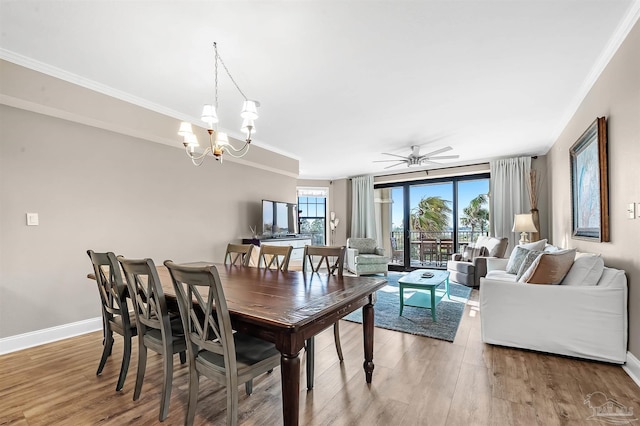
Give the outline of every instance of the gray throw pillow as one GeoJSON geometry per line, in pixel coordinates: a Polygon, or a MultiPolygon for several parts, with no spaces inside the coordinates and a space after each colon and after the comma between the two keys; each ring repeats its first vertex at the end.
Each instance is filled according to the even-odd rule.
{"type": "Polygon", "coordinates": [[[512,253],[509,260],[507,267],[507,273],[513,274],[517,274],[520,268],[526,257],[531,250],[518,246],[517,246],[512,253]]]}
{"type": "Polygon", "coordinates": [[[527,254],[522,263],[517,273],[516,279],[519,280],[534,262],[544,251],[530,250],[527,254]]]}

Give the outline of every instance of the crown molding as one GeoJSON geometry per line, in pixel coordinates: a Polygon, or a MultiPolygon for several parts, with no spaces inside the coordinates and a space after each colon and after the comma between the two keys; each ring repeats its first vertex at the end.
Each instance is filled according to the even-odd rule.
{"type": "Polygon", "coordinates": [[[574,99],[569,105],[554,131],[550,136],[551,144],[547,149],[547,152],[556,141],[564,130],[600,76],[630,32],[636,23],[640,18],[640,0],[634,0],[605,47],[597,59],[588,75],[583,82],[574,99]]]}

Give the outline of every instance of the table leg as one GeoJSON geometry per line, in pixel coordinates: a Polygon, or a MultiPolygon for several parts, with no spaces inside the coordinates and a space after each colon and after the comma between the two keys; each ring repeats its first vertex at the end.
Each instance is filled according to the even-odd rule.
{"type": "Polygon", "coordinates": [[[281,379],[283,402],[283,421],[284,425],[298,426],[299,421],[299,391],[300,369],[300,359],[298,353],[294,354],[287,354],[281,353],[281,379]]]}
{"type": "Polygon", "coordinates": [[[307,385],[307,389],[312,391],[314,384],[314,360],[315,356],[314,343],[314,336],[306,340],[306,363],[307,385]]]}
{"type": "Polygon", "coordinates": [[[449,280],[448,276],[445,282],[446,292],[448,299],[450,299],[449,281],[449,280]]]}
{"type": "Polygon", "coordinates": [[[435,323],[437,321],[436,316],[436,292],[435,287],[430,288],[431,302],[431,311],[432,319],[435,323]]]}
{"type": "Polygon", "coordinates": [[[404,305],[404,287],[402,283],[399,283],[400,291],[400,311],[399,316],[402,316],[404,305]]]}
{"type": "Polygon", "coordinates": [[[364,345],[364,353],[365,359],[363,365],[364,371],[365,369],[366,382],[371,384],[372,378],[372,374],[374,369],[373,358],[374,332],[374,310],[373,305],[371,302],[373,295],[369,295],[369,303],[362,308],[363,312],[363,323],[364,345]]]}

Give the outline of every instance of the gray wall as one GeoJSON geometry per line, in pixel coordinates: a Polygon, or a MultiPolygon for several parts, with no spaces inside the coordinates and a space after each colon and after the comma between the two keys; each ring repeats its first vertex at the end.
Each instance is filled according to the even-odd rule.
{"type": "MultiPolygon", "coordinates": [[[[133,258],[152,257],[158,264],[167,259],[179,261],[222,261],[226,243],[250,236],[249,226],[260,209],[262,198],[284,200],[295,199],[296,181],[290,159],[281,157],[286,170],[277,171],[278,159],[270,153],[266,154],[272,162],[262,168],[226,161],[222,165],[211,159],[199,167],[193,166],[181,149],[101,128],[5,105],[0,105],[0,338],[11,336],[101,316],[95,283],[85,277],[92,269],[85,250],[110,251],[133,258]],[[39,213],[40,226],[26,226],[26,212],[39,213]]],[[[6,82],[3,68],[3,94],[10,90],[15,101],[15,84],[43,84],[30,80],[6,82]]],[[[170,121],[174,137],[178,121],[154,113],[159,122],[170,121]]],[[[126,113],[144,117],[149,111],[130,106],[126,113]]],[[[113,102],[102,94],[91,102],[113,102]]],[[[81,103],[68,108],[82,115],[81,103]]],[[[50,86],[40,86],[41,91],[51,93],[50,86]]],[[[39,109],[30,103],[28,108],[39,109]]]]}
{"type": "Polygon", "coordinates": [[[640,201],[640,23],[637,23],[594,85],[548,154],[548,176],[551,194],[550,200],[552,212],[551,231],[553,243],[565,247],[576,247],[579,251],[601,253],[606,265],[626,270],[629,287],[629,350],[636,358],[640,358],[640,264],[638,252],[638,242],[640,238],[640,217],[633,220],[627,218],[627,204],[640,201]],[[602,116],[608,117],[609,201],[611,242],[597,243],[572,238],[570,170],[569,149],[596,118],[602,116]]]}

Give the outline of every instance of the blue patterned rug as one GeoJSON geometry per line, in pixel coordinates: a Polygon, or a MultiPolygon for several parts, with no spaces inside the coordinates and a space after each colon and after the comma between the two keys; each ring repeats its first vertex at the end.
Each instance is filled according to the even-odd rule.
{"type": "MultiPolygon", "coordinates": [[[[451,282],[449,286],[451,301],[445,296],[436,308],[437,322],[433,322],[430,309],[407,306],[404,307],[403,315],[399,317],[399,288],[397,280],[405,274],[389,272],[387,277],[388,285],[377,291],[377,300],[375,306],[375,326],[382,328],[444,340],[452,342],[455,337],[465,306],[471,292],[471,288],[451,282]]],[[[354,322],[362,323],[362,310],[358,309],[342,319],[354,322]]],[[[405,289],[405,300],[416,291],[411,289],[405,289]]],[[[446,291],[443,283],[437,291],[446,291]]]]}

